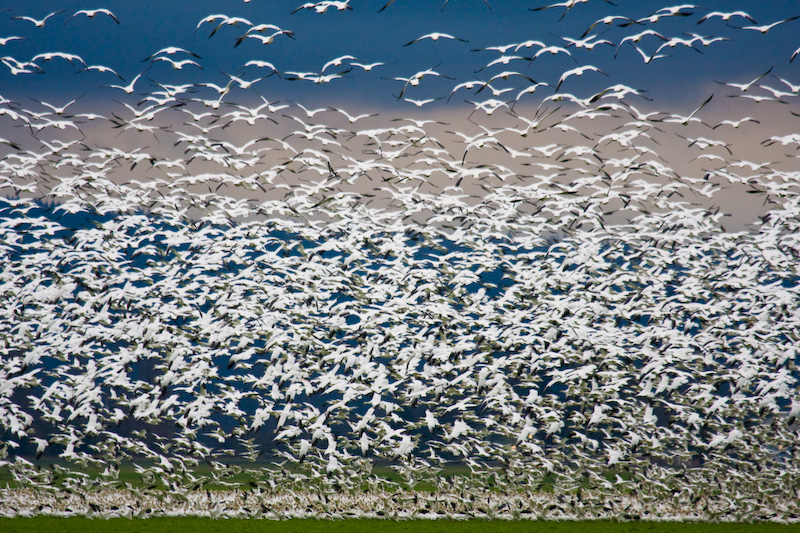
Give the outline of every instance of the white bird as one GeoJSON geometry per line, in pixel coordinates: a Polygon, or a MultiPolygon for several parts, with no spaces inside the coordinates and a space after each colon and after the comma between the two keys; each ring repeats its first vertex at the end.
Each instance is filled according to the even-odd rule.
{"type": "Polygon", "coordinates": [[[44,451],[49,444],[48,440],[35,437],[31,438],[36,445],[36,460],[40,459],[44,451]]]}
{"type": "Polygon", "coordinates": [[[461,41],[462,42],[469,42],[468,40],[448,34],[437,32],[432,32],[419,37],[410,41],[403,45],[404,47],[409,46],[423,40],[428,39],[435,41],[437,41],[440,39],[461,41]]]}
{"type": "Polygon", "coordinates": [[[203,59],[198,55],[181,47],[170,46],[163,48],[147,57],[140,62],[146,62],[152,60],[158,56],[165,55],[173,55],[181,53],[189,55],[197,59],[203,59]]]}
{"type": "Polygon", "coordinates": [[[129,84],[125,86],[115,85],[104,85],[101,87],[115,88],[121,90],[127,94],[133,94],[135,85],[140,78],[147,70],[139,73],[129,84]]]}
{"type": "Polygon", "coordinates": [[[763,95],[745,94],[735,94],[731,95],[726,95],[727,97],[736,98],[740,98],[752,100],[758,103],[763,102],[775,102],[783,104],[788,104],[788,102],[779,99],[772,96],[763,95]]]}
{"type": "Polygon", "coordinates": [[[60,116],[63,116],[67,108],[81,99],[83,95],[79,97],[72,100],[66,104],[62,106],[55,106],[49,103],[36,99],[31,99],[34,101],[53,110],[53,113],[60,116]]]}
{"type": "Polygon", "coordinates": [[[683,125],[687,125],[691,122],[702,122],[698,119],[695,119],[694,116],[708,104],[712,100],[713,96],[713,92],[705,101],[687,116],[674,115],[674,114],[667,118],[661,119],[664,122],[671,122],[678,123],[683,125]]]}
{"type": "Polygon", "coordinates": [[[158,61],[166,62],[170,64],[174,70],[181,70],[187,66],[194,66],[202,70],[203,68],[200,64],[195,61],[191,59],[175,60],[170,57],[166,56],[159,56],[152,59],[153,63],[160,62],[158,61]]]}
{"type": "Polygon", "coordinates": [[[250,60],[244,64],[243,69],[252,66],[258,68],[266,68],[272,70],[273,73],[281,77],[281,74],[275,66],[271,63],[266,61],[260,60],[250,60]]]}
{"type": "Polygon", "coordinates": [[[697,49],[693,46],[697,39],[693,38],[686,39],[678,37],[674,37],[669,39],[663,43],[656,49],[655,54],[658,54],[662,49],[667,48],[674,48],[679,45],[682,46],[687,47],[698,53],[703,53],[697,49]]]}
{"type": "Polygon", "coordinates": [[[587,36],[589,32],[593,29],[599,24],[609,25],[617,21],[621,21],[625,25],[635,24],[636,21],[628,17],[617,15],[610,15],[602,18],[596,21],[589,26],[580,37],[582,39],[587,36]]]}
{"type": "Polygon", "coordinates": [[[32,62],[20,62],[9,56],[0,58],[0,61],[8,67],[12,75],[29,74],[36,72],[41,73],[44,71],[39,66],[32,62]]]}
{"type": "Polygon", "coordinates": [[[394,457],[405,457],[409,456],[415,447],[414,443],[409,435],[404,435],[401,440],[394,452],[394,457]]]}
{"type": "Polygon", "coordinates": [[[757,24],[756,20],[747,13],[743,11],[725,12],[713,11],[708,13],[702,17],[698,20],[697,24],[703,23],[713,18],[720,18],[724,21],[728,21],[735,17],[740,17],[744,18],[748,20],[754,24],[757,24]]]}
{"type": "Polygon", "coordinates": [[[798,95],[794,92],[790,92],[781,90],[770,86],[759,84],[758,88],[765,90],[771,93],[773,97],[779,100],[784,97],[792,97],[798,95]]]}
{"type": "Polygon", "coordinates": [[[514,89],[512,88],[497,90],[492,88],[491,83],[499,79],[507,80],[513,77],[519,77],[527,81],[532,85],[537,85],[537,82],[531,78],[518,72],[512,71],[504,71],[493,76],[478,89],[475,94],[482,92],[487,87],[491,89],[494,96],[498,96],[503,93],[514,89]]]}
{"type": "Polygon", "coordinates": [[[299,445],[298,455],[298,459],[302,462],[305,458],[308,452],[311,448],[311,443],[305,439],[301,439],[299,445]]]}
{"type": "Polygon", "coordinates": [[[443,96],[438,98],[419,99],[403,98],[404,101],[414,104],[417,107],[421,107],[425,105],[444,98],[443,96]]]}
{"type": "Polygon", "coordinates": [[[514,99],[514,103],[512,104],[511,109],[513,110],[516,105],[523,96],[529,94],[533,94],[540,87],[549,85],[545,83],[536,83],[519,91],[517,95],[514,99]]]}
{"type": "Polygon", "coordinates": [[[64,12],[62,8],[61,10],[55,11],[49,14],[42,19],[36,19],[32,17],[28,16],[15,16],[9,18],[12,20],[25,20],[30,22],[34,24],[38,28],[43,28],[47,20],[57,14],[64,12]]]}
{"type": "Polygon", "coordinates": [[[730,126],[734,128],[739,128],[742,124],[750,122],[760,124],[759,121],[751,117],[747,117],[737,120],[724,120],[712,127],[713,130],[722,126],[730,126]]]}
{"type": "Polygon", "coordinates": [[[415,87],[419,85],[420,81],[427,76],[438,77],[442,77],[448,79],[453,79],[451,78],[431,69],[426,69],[426,70],[418,72],[407,78],[401,77],[395,77],[394,80],[406,82],[405,83],[396,100],[401,100],[406,90],[410,86],[415,87]]]}
{"type": "Polygon", "coordinates": [[[425,414],[425,421],[428,431],[432,433],[435,428],[440,425],[434,414],[428,409],[426,409],[425,414]]]}
{"type": "Polygon", "coordinates": [[[330,74],[324,74],[320,72],[310,72],[288,71],[284,72],[284,78],[291,81],[302,80],[312,81],[317,84],[329,83],[336,79],[342,78],[344,74],[348,73],[351,69],[346,69],[346,70],[330,74]]]}
{"type": "Polygon", "coordinates": [[[726,37],[705,37],[698,34],[692,33],[684,33],[691,37],[694,42],[700,42],[701,46],[707,47],[717,42],[731,41],[731,39],[726,37]]]}
{"type": "Polygon", "coordinates": [[[715,81],[720,84],[725,85],[739,89],[740,92],[747,92],[758,82],[772,72],[774,67],[771,66],[768,70],[754,79],[749,82],[743,84],[739,84],[728,82],[723,82],[715,81]]]}
{"type": "Polygon", "coordinates": [[[273,43],[275,38],[282,35],[285,35],[291,38],[293,38],[294,33],[290,31],[285,30],[281,30],[273,33],[269,35],[265,35],[258,33],[247,33],[239,38],[234,45],[234,48],[238,47],[244,40],[248,38],[257,40],[263,45],[269,45],[273,43]]]}
{"type": "Polygon", "coordinates": [[[634,35],[627,36],[620,41],[616,48],[614,57],[616,58],[620,48],[623,44],[628,43],[637,43],[641,41],[644,37],[651,36],[658,37],[663,41],[667,41],[667,38],[662,35],[654,30],[650,30],[648,29],[634,35]]]}
{"type": "Polygon", "coordinates": [[[84,71],[94,71],[102,73],[109,73],[114,74],[118,78],[122,80],[123,78],[113,69],[109,67],[102,65],[89,65],[85,67],[84,71]]]}
{"type": "Polygon", "coordinates": [[[565,71],[561,76],[554,90],[558,91],[561,85],[565,80],[571,76],[581,76],[588,71],[597,72],[606,76],[609,76],[597,67],[591,65],[587,65],[578,67],[565,71]]]}
{"type": "Polygon", "coordinates": [[[566,48],[573,46],[591,51],[597,46],[602,44],[613,46],[612,42],[608,40],[601,40],[593,41],[598,35],[591,35],[578,39],[574,39],[566,37],[561,38],[568,43],[565,47],[566,48]]]}
{"type": "Polygon", "coordinates": [[[331,453],[326,467],[326,472],[329,474],[342,471],[342,467],[337,458],[333,453],[331,453]]]}
{"type": "Polygon", "coordinates": [[[223,26],[233,26],[238,27],[239,25],[243,25],[252,27],[254,24],[248,20],[241,17],[229,17],[225,17],[217,20],[220,20],[219,24],[215,27],[209,35],[209,39],[215,35],[223,26]]]}
{"type": "Polygon", "coordinates": [[[225,20],[229,18],[227,15],[221,14],[213,14],[207,16],[200,20],[196,26],[195,30],[195,34],[203,24],[209,23],[213,23],[217,21],[225,20]]]}
{"type": "Polygon", "coordinates": [[[292,15],[302,10],[313,10],[319,14],[325,13],[329,9],[334,9],[339,11],[352,10],[352,8],[349,4],[349,0],[338,1],[334,0],[326,0],[318,2],[310,2],[303,4],[291,12],[292,15]]]}
{"type": "Polygon", "coordinates": [[[792,17],[774,22],[769,24],[763,25],[744,26],[739,28],[739,29],[756,31],[764,34],[768,33],[771,29],[788,22],[796,20],[800,18],[800,14],[792,17]]]}
{"type": "Polygon", "coordinates": [[[76,12],[67,19],[64,23],[65,26],[69,21],[78,16],[85,16],[89,18],[93,18],[100,14],[105,15],[111,18],[115,23],[120,24],[119,20],[109,9],[103,8],[97,9],[83,9],[76,12]]]}
{"type": "Polygon", "coordinates": [[[356,56],[348,55],[342,55],[325,63],[322,68],[320,72],[325,72],[325,70],[333,66],[338,67],[342,65],[344,61],[350,61],[357,60],[356,56]]]}
{"type": "Polygon", "coordinates": [[[660,59],[668,57],[668,55],[655,53],[651,55],[646,54],[640,47],[636,45],[631,45],[635,48],[642,58],[645,64],[648,64],[656,59],[660,59]]]}
{"type": "Polygon", "coordinates": [[[480,110],[484,111],[488,115],[492,115],[494,112],[503,107],[508,108],[508,103],[497,99],[490,99],[478,102],[467,100],[465,102],[472,104],[475,108],[470,115],[470,118],[475,111],[480,110]]]}
{"type": "Polygon", "coordinates": [[[285,30],[273,24],[256,24],[251,27],[241,36],[237,40],[234,46],[234,48],[239,46],[246,38],[253,36],[257,33],[260,34],[267,32],[273,32],[268,36],[259,36],[267,38],[261,40],[263,44],[271,44],[274,38],[280,35],[286,35],[292,39],[294,35],[293,31],[285,30]]]}
{"type": "Polygon", "coordinates": [[[199,87],[207,87],[215,90],[221,97],[229,93],[231,88],[231,82],[229,81],[225,86],[221,86],[211,82],[201,82],[195,85],[199,87]]]}
{"type": "Polygon", "coordinates": [[[540,49],[534,54],[533,59],[536,59],[540,56],[546,53],[553,55],[564,53],[572,59],[577,63],[577,62],[569,51],[565,48],[557,46],[547,46],[540,49]]]}
{"type": "Polygon", "coordinates": [[[686,17],[693,14],[685,10],[695,10],[698,6],[691,4],[682,4],[684,5],[673,6],[662,8],[650,15],[636,20],[635,23],[640,24],[647,22],[652,23],[658,22],[661,18],[670,17],[686,17]]]}
{"type": "Polygon", "coordinates": [[[265,79],[270,76],[263,76],[249,81],[230,74],[227,74],[223,72],[223,74],[229,77],[231,83],[236,83],[240,88],[245,90],[250,89],[254,85],[259,82],[265,79]]]}
{"type": "Polygon", "coordinates": [[[363,64],[355,61],[350,63],[350,67],[358,67],[368,72],[377,67],[385,65],[385,63],[381,62],[377,62],[369,64],[363,64]]]}
{"type": "MultiPolygon", "coordinates": [[[[496,46],[490,46],[485,48],[475,49],[470,50],[473,52],[489,51],[498,52],[504,54],[513,48],[517,47],[519,43],[513,43],[509,44],[496,46]]],[[[542,42],[541,47],[546,46],[542,42]]]]}
{"type": "Polygon", "coordinates": [[[302,110],[309,119],[314,117],[316,114],[328,111],[331,109],[329,107],[324,107],[313,109],[309,109],[301,104],[295,102],[291,102],[302,110]]]}
{"type": "Polygon", "coordinates": [[[80,63],[86,68],[86,62],[79,56],[75,54],[66,53],[62,52],[46,52],[38,54],[31,59],[31,63],[35,63],[37,60],[50,61],[57,58],[62,59],[74,65],[76,61],[80,63]]]}
{"type": "MultiPolygon", "coordinates": [[[[564,8],[564,12],[563,12],[560,20],[564,18],[569,11],[579,4],[586,4],[590,0],[565,0],[565,1],[557,3],[539,7],[533,8],[528,9],[535,12],[551,9],[558,8],[564,8]]],[[[610,0],[602,0],[607,3],[611,4],[610,0]]]]}
{"type": "Polygon", "coordinates": [[[24,37],[16,36],[10,36],[8,37],[0,38],[0,46],[4,46],[8,43],[17,40],[22,40],[26,39],[24,37]]]}
{"type": "Polygon", "coordinates": [[[353,124],[363,119],[378,116],[378,113],[367,113],[356,115],[352,115],[343,109],[334,107],[328,107],[327,110],[337,112],[342,115],[347,119],[350,124],[353,124]]]}
{"type": "Polygon", "coordinates": [[[499,64],[506,65],[513,61],[522,60],[531,61],[533,58],[529,57],[514,55],[503,55],[495,59],[490,62],[483,67],[475,71],[475,73],[481,72],[481,71],[491,67],[499,64]]]}
{"type": "Polygon", "coordinates": [[[463,82],[458,84],[451,89],[450,93],[447,100],[448,104],[453,95],[459,90],[464,88],[470,90],[475,88],[486,84],[486,82],[481,80],[470,80],[472,81],[463,82]]]}
{"type": "Polygon", "coordinates": [[[784,83],[792,92],[796,94],[800,92],[800,85],[795,85],[783,78],[778,78],[779,80],[780,81],[784,83]]]}

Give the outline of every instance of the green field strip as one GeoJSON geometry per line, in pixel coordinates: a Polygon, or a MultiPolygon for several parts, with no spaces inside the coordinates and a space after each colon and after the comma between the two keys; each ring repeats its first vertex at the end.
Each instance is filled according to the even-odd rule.
{"type": "Polygon", "coordinates": [[[363,533],[373,532],[390,533],[488,533],[524,532],[537,533],[631,533],[635,532],[662,533],[789,533],[800,532],[800,524],[756,523],[698,523],[676,522],[542,521],[435,520],[401,520],[397,521],[362,519],[354,520],[330,520],[296,519],[280,521],[270,520],[183,518],[168,518],[128,519],[124,518],[94,519],[79,517],[62,518],[40,516],[31,518],[0,518],[0,533],[35,533],[39,532],[78,533],[183,533],[187,531],[194,533],[363,533]]]}

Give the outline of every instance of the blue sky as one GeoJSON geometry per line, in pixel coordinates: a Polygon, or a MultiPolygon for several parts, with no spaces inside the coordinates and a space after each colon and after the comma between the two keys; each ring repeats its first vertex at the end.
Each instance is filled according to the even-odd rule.
{"type": "MultiPolygon", "coordinates": [[[[623,27],[599,25],[591,32],[616,44],[625,37],[650,28],[667,37],[683,37],[684,32],[731,39],[702,49],[702,54],[681,46],[669,50],[670,56],[645,65],[633,46],[622,46],[614,59],[615,46],[599,46],[592,51],[580,50],[574,54],[575,61],[564,55],[500,65],[474,73],[500,54],[476,49],[536,39],[548,45],[565,46],[564,37],[577,38],[595,21],[608,14],[642,18],[672,4],[651,1],[610,3],[599,0],[577,5],[565,14],[564,8],[530,11],[549,4],[535,1],[494,1],[490,10],[482,0],[450,0],[443,10],[441,2],[398,0],[379,13],[385,2],[351,0],[352,10],[317,13],[308,9],[292,14],[302,1],[171,2],[166,8],[164,1],[125,2],[110,0],[102,3],[120,19],[119,25],[106,16],[69,18],[79,9],[101,7],[80,2],[44,2],[11,8],[0,15],[0,37],[23,36],[0,47],[1,55],[25,62],[41,52],[69,52],[80,56],[89,64],[113,67],[128,82],[149,66],[146,77],[161,83],[227,82],[224,73],[237,74],[249,59],[270,61],[281,71],[318,71],[325,62],[347,53],[356,56],[362,63],[385,62],[368,73],[356,68],[331,83],[319,85],[304,81],[289,81],[275,77],[257,82],[256,89],[270,99],[291,99],[311,104],[350,101],[378,106],[395,104],[404,83],[393,79],[431,68],[451,79],[429,77],[405,95],[416,99],[445,97],[455,84],[472,79],[484,79],[505,69],[518,71],[538,81],[555,85],[561,72],[579,65],[596,65],[610,76],[583,76],[587,90],[601,89],[616,82],[647,90],[665,100],[698,101],[695,92],[715,79],[744,82],[773,65],[775,73],[800,79],[795,73],[800,62],[788,63],[791,54],[800,44],[796,37],[800,19],[777,27],[766,34],[733,28],[751,23],[738,17],[727,24],[718,19],[696,24],[708,11],[744,9],[762,25],[800,14],[799,2],[708,2],[690,11],[692,15],[623,27]],[[295,33],[293,39],[280,36],[269,46],[250,39],[237,48],[233,46],[248,26],[223,27],[209,40],[214,24],[195,27],[205,16],[216,13],[242,17],[254,23],[270,23],[295,33]],[[145,64],[141,60],[166,46],[180,46],[200,55],[202,70],[190,66],[175,72],[167,63],[145,64]],[[403,44],[432,31],[449,33],[470,42],[424,40],[407,47],[403,44]],[[30,22],[11,18],[25,15],[39,18],[63,8],[39,29],[30,22]]],[[[0,69],[0,94],[14,99],[26,95],[57,101],[91,93],[93,98],[119,98],[126,95],[100,85],[121,83],[110,74],[86,73],[60,59],[39,63],[46,73],[12,76],[7,68],[0,69]]],[[[638,44],[652,53],[662,41],[651,36],[638,44]]],[[[258,70],[251,68],[243,73],[247,80],[259,76],[258,70]]],[[[449,105],[455,105],[471,96],[464,92],[449,105]]],[[[580,84],[572,82],[563,89],[579,91],[580,84]]],[[[147,83],[136,89],[142,93],[156,86],[147,83]]]]}

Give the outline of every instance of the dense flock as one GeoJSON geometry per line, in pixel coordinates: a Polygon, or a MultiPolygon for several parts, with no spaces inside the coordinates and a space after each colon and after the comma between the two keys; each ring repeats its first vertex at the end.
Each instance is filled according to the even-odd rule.
{"type": "MultiPolygon", "coordinates": [[[[0,491],[0,512],[11,516],[42,513],[93,515],[326,516],[796,520],[800,514],[798,357],[800,349],[800,192],[797,52],[771,55],[756,76],[717,80],[677,101],[662,102],[609,72],[622,54],[632,54],[645,86],[648,73],[677,68],[683,55],[703,55],[752,33],[768,51],[773,33],[800,24],[796,17],[772,21],[684,4],[637,15],[635,6],[606,4],[611,15],[565,33],[475,48],[472,35],[414,34],[399,47],[462,46],[464,56],[486,62],[470,77],[456,76],[447,61],[411,75],[379,57],[334,56],[318,73],[279,68],[268,47],[301,41],[301,32],[270,23],[268,6],[258,20],[223,14],[192,21],[186,42],[153,52],[124,80],[121,65],[96,64],[67,50],[42,50],[31,58],[15,56],[13,47],[54,26],[100,25],[111,33],[126,20],[111,10],[2,13],[2,94],[35,77],[42,88],[67,76],[98,81],[91,96],[0,99],[0,464],[10,485],[0,491]],[[393,88],[385,108],[325,101],[324,87],[374,75],[393,88]],[[231,75],[205,68],[203,56],[190,45],[230,47],[231,75]],[[287,97],[278,88],[312,83],[321,89],[304,103],[287,97]],[[551,74],[542,80],[532,67],[547,60],[551,74]]],[[[294,17],[318,17],[320,26],[367,9],[389,16],[403,2],[369,5],[354,0],[294,5],[294,17]]],[[[556,32],[588,2],[569,1],[522,11],[521,17],[547,17],[556,32]]]]}

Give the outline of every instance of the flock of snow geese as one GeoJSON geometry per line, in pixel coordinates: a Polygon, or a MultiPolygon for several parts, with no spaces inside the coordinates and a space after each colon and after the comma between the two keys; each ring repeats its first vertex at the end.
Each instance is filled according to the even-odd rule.
{"type": "MultiPolygon", "coordinates": [[[[769,54],[757,73],[718,80],[670,101],[652,87],[630,86],[613,67],[625,57],[645,85],[651,72],[677,69],[685,55],[698,62],[753,34],[766,52],[775,33],[800,28],[796,15],[777,22],[685,4],[648,13],[605,16],[562,37],[539,31],[532,40],[479,46],[468,36],[437,32],[404,37],[398,48],[462,47],[467,57],[487,62],[467,79],[446,61],[411,74],[379,57],[338,56],[314,72],[286,69],[270,47],[300,44],[303,32],[265,20],[211,14],[187,29],[188,39],[154,51],[123,80],[124,65],[98,64],[67,49],[21,57],[15,50],[52,26],[123,28],[127,20],[108,9],[30,13],[19,8],[0,14],[15,32],[0,40],[0,285],[0,464],[8,485],[0,490],[0,513],[13,516],[32,514],[265,516],[506,517],[797,520],[800,515],[800,293],[800,187],[797,53],[769,54]],[[324,87],[372,76],[392,87],[384,109],[325,101],[324,87]],[[47,85],[63,72],[97,82],[94,93],[73,97],[50,91],[27,98],[6,97],[19,82],[47,85]],[[191,43],[230,47],[229,59],[241,62],[215,74],[191,43]],[[314,99],[286,98],[287,88],[320,85],[314,99]]],[[[291,13],[336,25],[359,10],[402,11],[402,1],[373,6],[347,0],[305,3],[291,13]]],[[[525,10],[522,16],[567,25],[588,0],[570,0],[525,10]]]]}

